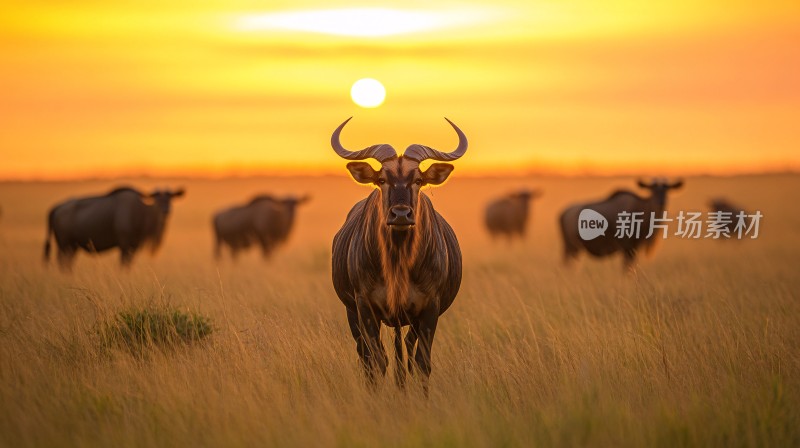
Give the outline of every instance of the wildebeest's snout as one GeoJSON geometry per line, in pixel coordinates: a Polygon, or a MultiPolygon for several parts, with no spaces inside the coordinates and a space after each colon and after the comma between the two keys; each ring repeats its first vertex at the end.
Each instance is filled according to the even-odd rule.
{"type": "Polygon", "coordinates": [[[387,224],[391,226],[397,226],[402,227],[407,226],[411,226],[415,224],[413,210],[412,208],[406,205],[396,205],[390,208],[387,224]]]}

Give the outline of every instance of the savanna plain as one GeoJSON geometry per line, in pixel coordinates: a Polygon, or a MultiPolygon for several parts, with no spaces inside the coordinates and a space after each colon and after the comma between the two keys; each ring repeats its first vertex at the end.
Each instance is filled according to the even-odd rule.
{"type": "Polygon", "coordinates": [[[457,170],[445,186],[425,191],[455,230],[463,247],[464,273],[461,290],[453,306],[441,317],[434,346],[430,395],[426,398],[418,381],[399,391],[389,376],[373,390],[365,385],[344,312],[330,281],[330,241],[352,205],[370,191],[351,182],[343,168],[341,176],[215,180],[137,180],[0,184],[0,446],[16,446],[800,446],[800,208],[785,200],[800,191],[800,176],[687,177],[683,190],[669,197],[668,210],[705,210],[709,197],[725,196],[763,214],[759,238],[733,242],[671,237],[660,243],[652,257],[643,257],[634,275],[623,274],[621,260],[583,260],[571,270],[561,266],[561,245],[555,219],[562,208],[578,200],[602,198],[618,187],[635,188],[632,178],[460,178],[457,170]],[[71,275],[42,263],[46,211],[52,205],[71,196],[102,193],[122,183],[143,188],[185,186],[187,197],[175,201],[165,240],[156,258],[140,251],[129,272],[118,269],[118,254],[79,255],[71,275]],[[211,213],[260,192],[310,194],[314,199],[299,209],[291,240],[267,261],[254,251],[236,261],[212,259],[211,213]],[[123,311],[149,308],[170,308],[207,317],[214,331],[204,339],[166,348],[154,345],[134,351],[104,343],[101,329],[123,311]],[[541,188],[545,195],[534,203],[528,238],[518,244],[490,240],[482,226],[482,207],[492,197],[523,186],[541,188]]]}

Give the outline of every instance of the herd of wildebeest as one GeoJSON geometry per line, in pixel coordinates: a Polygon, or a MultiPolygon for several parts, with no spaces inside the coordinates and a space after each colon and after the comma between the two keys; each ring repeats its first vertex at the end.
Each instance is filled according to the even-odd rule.
{"type": "MultiPolygon", "coordinates": [[[[349,119],[335,129],[330,143],[336,154],[349,161],[347,168],[356,182],[376,186],[368,196],[354,205],[333,240],[332,257],[333,288],[346,309],[348,323],[364,370],[371,383],[387,371],[388,358],[380,339],[381,325],[393,327],[397,384],[403,386],[408,372],[419,372],[426,390],[431,368],[431,350],[439,317],[451,306],[459,290],[462,274],[462,258],[455,232],[420,188],[443,184],[454,169],[451,163],[467,153],[467,136],[448,119],[458,138],[456,150],[444,152],[419,144],[410,145],[400,156],[390,144],[379,144],[351,152],[340,143],[340,134],[349,119]],[[381,169],[373,169],[366,159],[378,160],[381,169]],[[420,163],[429,159],[435,161],[423,172],[420,163]],[[403,337],[402,328],[406,326],[410,328],[403,337]]],[[[57,258],[62,269],[69,271],[79,248],[92,254],[119,247],[122,266],[128,266],[139,249],[148,248],[155,252],[162,241],[173,199],[183,196],[184,190],[156,190],[148,194],[125,186],[100,196],[71,199],[56,205],[49,211],[44,256],[47,262],[53,238],[57,247],[57,258]]],[[[668,192],[681,187],[684,182],[658,179],[648,183],[639,180],[638,186],[651,192],[646,197],[627,190],[616,191],[604,200],[573,205],[566,208],[559,218],[564,250],[564,260],[567,264],[583,251],[599,258],[621,252],[627,268],[640,250],[649,248],[655,236],[638,235],[622,238],[607,237],[585,240],[579,237],[578,215],[583,208],[590,208],[613,220],[620,211],[643,212],[646,228],[651,211],[658,216],[664,211],[668,192]]],[[[225,246],[234,259],[240,251],[256,245],[267,258],[290,234],[298,206],[310,200],[309,196],[280,198],[269,195],[259,195],[247,202],[218,212],[211,218],[215,239],[214,254],[219,259],[225,246]]],[[[511,193],[488,204],[485,211],[485,227],[493,239],[515,240],[525,238],[532,200],[543,195],[540,190],[524,190],[511,193]]],[[[736,211],[742,209],[722,200],[714,200],[712,206],[715,210],[736,211]]]]}

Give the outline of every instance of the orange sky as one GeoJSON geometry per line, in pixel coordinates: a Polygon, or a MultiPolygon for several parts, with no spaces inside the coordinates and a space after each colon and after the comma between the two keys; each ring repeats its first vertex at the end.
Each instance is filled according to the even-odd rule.
{"type": "Polygon", "coordinates": [[[800,2],[673,1],[669,2],[504,0],[463,2],[385,2],[351,3],[314,0],[275,2],[204,0],[121,1],[75,0],[68,2],[19,1],[4,6],[0,24],[0,179],[69,178],[89,176],[198,174],[207,175],[344,171],[328,143],[331,131],[348,116],[356,116],[342,135],[344,143],[352,148],[386,141],[401,149],[414,142],[449,150],[456,138],[442,117],[452,118],[470,136],[471,150],[457,165],[464,174],[523,172],[672,174],[705,172],[724,173],[800,169],[800,125],[800,2]],[[397,23],[406,12],[433,16],[430,29],[386,36],[348,36],[243,25],[273,13],[304,12],[365,6],[398,9],[397,23]],[[387,101],[378,109],[361,109],[349,99],[350,84],[362,77],[375,77],[387,87],[387,101]]]}

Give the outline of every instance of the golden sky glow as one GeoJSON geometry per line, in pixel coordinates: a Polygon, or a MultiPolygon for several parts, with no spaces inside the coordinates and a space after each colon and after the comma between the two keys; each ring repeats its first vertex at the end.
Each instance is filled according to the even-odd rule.
{"type": "Polygon", "coordinates": [[[345,36],[368,37],[381,37],[448,28],[455,26],[491,21],[491,10],[487,8],[483,11],[458,8],[436,11],[412,10],[381,8],[340,8],[334,9],[299,11],[290,11],[255,14],[245,14],[236,21],[236,28],[242,31],[279,30],[302,31],[345,36]]]}
{"type": "Polygon", "coordinates": [[[401,149],[413,142],[449,149],[456,139],[442,117],[447,116],[463,128],[472,141],[468,156],[458,162],[460,171],[474,174],[535,171],[657,174],[711,172],[720,173],[800,168],[800,81],[800,3],[715,1],[628,2],[503,0],[463,2],[383,2],[359,3],[311,1],[269,2],[206,0],[118,1],[76,0],[68,2],[15,2],[3,6],[0,25],[0,178],[65,178],[89,176],[190,174],[211,175],[342,171],[342,165],[328,146],[330,133],[345,117],[355,116],[343,135],[344,144],[355,147],[386,142],[401,149]],[[376,78],[387,88],[387,102],[374,109],[361,109],[350,100],[350,86],[360,78],[376,78]]]}

